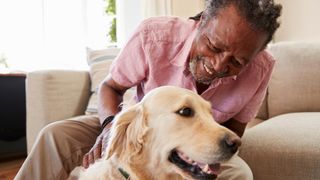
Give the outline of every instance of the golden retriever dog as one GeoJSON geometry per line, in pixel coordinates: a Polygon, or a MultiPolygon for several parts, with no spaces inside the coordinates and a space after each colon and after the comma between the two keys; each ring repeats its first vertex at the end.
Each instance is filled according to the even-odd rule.
{"type": "Polygon", "coordinates": [[[163,86],[150,91],[139,103],[121,112],[115,117],[113,125],[111,129],[109,142],[103,157],[92,165],[87,169],[80,167],[76,168],[70,175],[70,179],[77,179],[90,180],[95,179],[104,180],[115,180],[128,179],[127,175],[133,180],[203,179],[215,179],[220,170],[220,163],[230,159],[238,149],[241,142],[239,137],[234,133],[215,122],[211,112],[211,105],[197,94],[189,90],[171,86],[163,86]]]}

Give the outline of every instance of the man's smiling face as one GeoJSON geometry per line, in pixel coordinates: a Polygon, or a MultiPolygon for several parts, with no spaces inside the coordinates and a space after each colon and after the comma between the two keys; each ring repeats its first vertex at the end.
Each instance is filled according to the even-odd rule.
{"type": "MultiPolygon", "coordinates": [[[[267,34],[262,32],[255,31],[247,22],[243,17],[239,15],[238,10],[233,5],[229,5],[218,12],[216,16],[210,19],[206,22],[200,22],[201,24],[192,45],[189,56],[189,68],[193,76],[198,83],[209,84],[216,78],[238,75],[242,69],[246,66],[255,55],[264,48],[267,40],[267,34]]],[[[200,21],[204,21],[203,17],[200,21]]]]}

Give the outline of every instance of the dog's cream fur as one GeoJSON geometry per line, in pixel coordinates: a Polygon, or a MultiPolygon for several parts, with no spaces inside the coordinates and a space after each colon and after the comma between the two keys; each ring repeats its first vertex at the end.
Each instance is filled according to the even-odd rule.
{"type": "Polygon", "coordinates": [[[193,179],[189,175],[172,163],[168,161],[168,156],[173,149],[178,149],[194,160],[204,163],[209,164],[226,160],[232,156],[226,156],[219,146],[221,139],[226,136],[237,138],[235,134],[220,125],[213,120],[210,103],[206,101],[192,91],[176,87],[168,86],[164,86],[153,90],[145,96],[141,102],[121,112],[116,117],[111,132],[110,140],[107,148],[104,157],[96,162],[87,169],[78,166],[70,175],[70,179],[80,179],[87,180],[89,179],[114,180],[125,179],[118,171],[119,166],[130,174],[130,179],[136,180],[150,180],[155,179],[159,180],[176,179],[193,179]],[[194,112],[193,116],[189,117],[183,116],[177,112],[181,109],[186,107],[191,108],[194,112]]]}

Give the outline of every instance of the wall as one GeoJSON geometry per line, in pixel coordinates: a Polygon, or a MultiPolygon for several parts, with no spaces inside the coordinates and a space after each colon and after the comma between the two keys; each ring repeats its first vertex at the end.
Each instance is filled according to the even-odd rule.
{"type": "Polygon", "coordinates": [[[283,5],[283,9],[281,19],[281,25],[277,32],[275,36],[275,42],[282,41],[320,41],[320,9],[319,11],[320,4],[320,0],[277,0],[275,1],[283,5]]]}
{"type": "Polygon", "coordinates": [[[195,15],[204,10],[204,0],[171,0],[172,15],[183,17],[187,18],[195,15]]]}
{"type": "Polygon", "coordinates": [[[185,18],[189,18],[187,17],[193,16],[200,12],[204,9],[204,0],[116,0],[117,6],[116,5],[117,11],[117,38],[118,42],[117,43],[118,47],[122,47],[131,35],[137,26],[143,19],[154,16],[163,16],[168,15],[179,16],[185,18]]]}
{"type": "MultiPolygon", "coordinates": [[[[276,0],[274,1],[283,5],[282,15],[280,19],[281,23],[280,27],[275,35],[274,42],[283,41],[320,41],[320,9],[319,11],[320,4],[320,0],[276,0]]],[[[185,17],[189,17],[194,15],[202,10],[204,6],[204,0],[171,0],[172,10],[172,14],[178,16],[185,17]]]]}
{"type": "Polygon", "coordinates": [[[140,0],[116,0],[117,24],[117,46],[119,47],[123,47],[123,46],[134,31],[137,26],[138,26],[139,22],[143,20],[144,16],[143,18],[142,1],[140,0]]]}

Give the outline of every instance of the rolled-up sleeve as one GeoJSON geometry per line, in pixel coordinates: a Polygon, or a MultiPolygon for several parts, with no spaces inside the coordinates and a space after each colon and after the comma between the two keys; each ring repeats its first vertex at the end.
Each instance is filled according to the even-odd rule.
{"type": "Polygon", "coordinates": [[[273,71],[274,63],[275,62],[273,58],[269,55],[266,57],[273,60],[269,61],[270,62],[271,62],[266,69],[268,70],[265,72],[263,80],[260,85],[257,89],[255,93],[245,106],[242,108],[240,112],[236,114],[233,118],[242,123],[246,123],[250,121],[256,116],[261,105],[266,94],[268,86],[269,80],[270,82],[271,75],[273,71]]]}
{"type": "Polygon", "coordinates": [[[119,84],[126,87],[131,87],[136,85],[140,82],[146,77],[148,70],[148,65],[145,52],[145,45],[144,34],[146,30],[145,27],[145,22],[142,22],[122,49],[117,57],[113,62],[110,70],[112,78],[119,84]]]}

